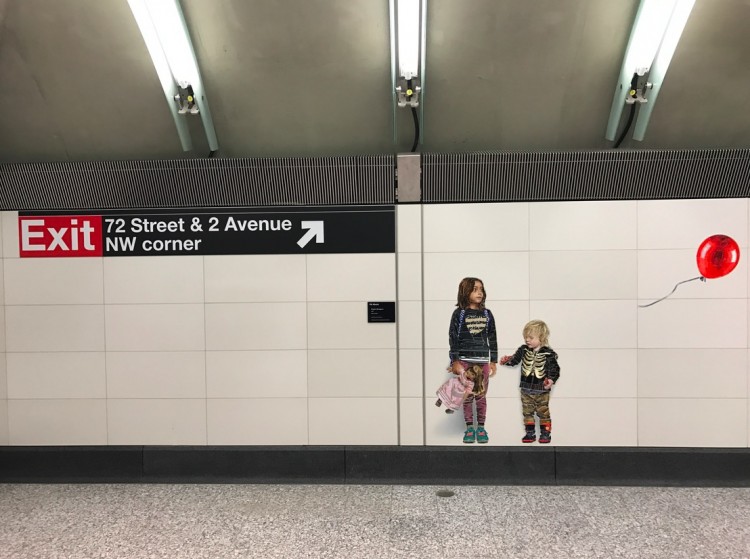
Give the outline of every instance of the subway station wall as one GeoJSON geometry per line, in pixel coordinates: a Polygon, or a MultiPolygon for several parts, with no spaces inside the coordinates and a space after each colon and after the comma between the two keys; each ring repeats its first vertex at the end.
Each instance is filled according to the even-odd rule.
{"type": "MultiPolygon", "coordinates": [[[[553,444],[565,446],[747,447],[750,428],[750,348],[747,253],[750,223],[748,199],[730,199],[398,205],[396,254],[235,255],[96,258],[19,258],[18,213],[2,212],[0,359],[0,445],[461,445],[462,417],[445,415],[433,405],[435,389],[447,378],[447,331],[459,280],[468,275],[482,277],[497,324],[501,355],[522,344],[521,329],[530,318],[543,318],[552,328],[551,344],[558,353],[563,373],[552,394],[553,444]],[[671,297],[646,309],[638,307],[666,295],[677,282],[698,276],[694,253],[703,239],[718,232],[732,236],[743,250],[738,267],[726,277],[681,285],[671,297]],[[367,301],[397,301],[397,323],[367,323],[367,301]]],[[[522,432],[517,369],[501,368],[489,384],[487,425],[491,445],[519,445],[522,432]]]]}

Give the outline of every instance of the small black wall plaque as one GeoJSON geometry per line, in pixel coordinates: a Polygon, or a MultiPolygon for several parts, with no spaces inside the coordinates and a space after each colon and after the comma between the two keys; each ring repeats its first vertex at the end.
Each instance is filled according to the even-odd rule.
{"type": "Polygon", "coordinates": [[[367,302],[367,309],[368,323],[396,323],[395,302],[367,302]]]}

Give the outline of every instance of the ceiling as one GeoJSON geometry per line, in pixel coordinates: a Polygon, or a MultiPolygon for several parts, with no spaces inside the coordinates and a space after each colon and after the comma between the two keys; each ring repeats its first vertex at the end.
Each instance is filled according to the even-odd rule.
{"type": "MultiPolygon", "coordinates": [[[[182,0],[219,142],[218,157],[274,157],[385,154],[410,151],[414,132],[410,111],[395,108],[391,91],[388,0],[182,0]]],[[[627,40],[639,1],[633,0],[428,0],[421,152],[600,150],[613,147],[604,134],[627,40]]],[[[195,150],[183,153],[167,102],[127,0],[0,0],[0,163],[181,158],[207,157],[209,150],[199,117],[188,117],[195,150]]],[[[644,142],[625,139],[620,149],[750,148],[750,0],[697,0],[653,111],[644,142]]]]}

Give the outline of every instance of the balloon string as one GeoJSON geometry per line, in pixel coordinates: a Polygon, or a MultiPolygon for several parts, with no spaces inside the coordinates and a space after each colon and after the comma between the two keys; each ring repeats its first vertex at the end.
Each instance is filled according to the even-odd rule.
{"type": "Polygon", "coordinates": [[[702,276],[698,276],[687,280],[682,281],[677,283],[671,292],[665,296],[652,302],[648,304],[642,305],[637,305],[642,308],[651,306],[667,298],[672,295],[681,284],[696,280],[701,280],[699,281],[706,282],[706,278],[702,276]]]}

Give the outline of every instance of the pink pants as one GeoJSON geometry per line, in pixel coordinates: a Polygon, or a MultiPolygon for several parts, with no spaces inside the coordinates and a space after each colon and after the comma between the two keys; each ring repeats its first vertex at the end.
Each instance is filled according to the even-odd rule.
{"type": "MultiPolygon", "coordinates": [[[[489,381],[490,363],[483,363],[483,371],[485,391],[483,395],[478,397],[471,395],[463,402],[464,419],[467,424],[473,424],[474,420],[473,403],[476,402],[476,408],[477,424],[481,425],[485,424],[487,407],[486,396],[489,381]]],[[[463,368],[467,369],[476,363],[460,361],[463,368]]]]}

